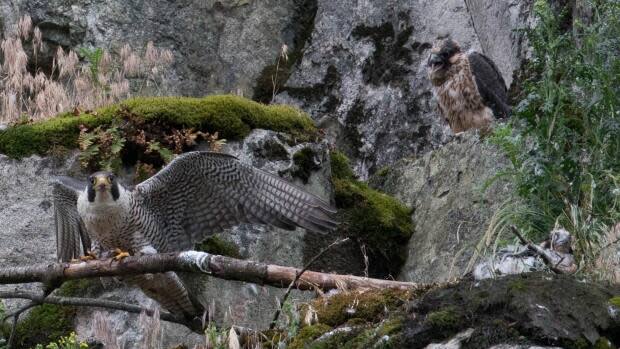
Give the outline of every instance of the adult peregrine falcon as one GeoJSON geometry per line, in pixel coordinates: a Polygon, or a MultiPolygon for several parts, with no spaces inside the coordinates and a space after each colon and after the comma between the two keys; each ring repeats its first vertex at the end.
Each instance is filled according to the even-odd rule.
{"type": "MultiPolygon", "coordinates": [[[[145,254],[189,250],[209,236],[242,223],[260,223],[291,230],[298,226],[310,231],[323,233],[334,230],[337,224],[333,218],[335,211],[326,202],[279,177],[241,163],[234,156],[209,152],[189,152],[179,156],[154,176],[130,190],[119,184],[116,177],[111,172],[98,172],[91,175],[85,183],[66,177],[58,177],[54,184],[53,194],[56,225],[58,259],[68,261],[91,249],[91,241],[103,251],[118,249],[134,254],[145,254]]],[[[201,315],[206,303],[196,295],[189,293],[182,274],[169,273],[132,276],[123,280],[137,285],[149,296],[157,301],[170,312],[189,320],[201,315]]]]}
{"type": "Polygon", "coordinates": [[[438,101],[439,110],[455,134],[473,128],[479,129],[483,132],[488,131],[494,119],[507,117],[510,113],[510,109],[507,99],[507,89],[503,77],[494,63],[483,54],[476,52],[462,53],[459,44],[451,39],[444,39],[436,42],[432,48],[428,61],[428,70],[433,89],[438,101]]]}

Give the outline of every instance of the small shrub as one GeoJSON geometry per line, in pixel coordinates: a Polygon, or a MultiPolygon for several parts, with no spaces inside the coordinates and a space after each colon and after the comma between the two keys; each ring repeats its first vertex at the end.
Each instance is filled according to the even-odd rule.
{"type": "Polygon", "coordinates": [[[581,265],[590,265],[600,248],[600,239],[620,217],[620,84],[620,3],[614,1],[592,2],[593,14],[590,24],[586,26],[577,18],[572,19],[573,30],[566,30],[566,22],[571,20],[570,9],[554,10],[548,1],[537,0],[533,6],[539,23],[527,33],[533,49],[533,55],[526,69],[527,75],[521,82],[521,100],[516,107],[511,124],[497,129],[489,140],[502,148],[513,166],[501,175],[511,175],[516,190],[526,209],[514,219],[519,228],[535,239],[545,238],[556,223],[563,226],[577,239],[575,250],[581,265]]]}

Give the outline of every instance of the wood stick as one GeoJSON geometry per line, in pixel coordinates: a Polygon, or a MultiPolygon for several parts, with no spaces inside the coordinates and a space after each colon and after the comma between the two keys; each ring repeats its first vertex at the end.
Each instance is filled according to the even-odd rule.
{"type": "Polygon", "coordinates": [[[301,270],[296,268],[243,260],[196,251],[187,251],[178,253],[167,253],[127,257],[120,261],[110,259],[73,263],[56,263],[27,266],[0,268],[0,284],[13,284],[35,282],[46,282],[57,284],[68,280],[97,277],[135,275],[150,273],[160,273],[169,271],[201,273],[224,279],[235,280],[286,288],[292,283],[298,289],[309,290],[317,287],[326,291],[332,289],[343,287],[347,289],[382,289],[386,288],[397,289],[422,289],[430,287],[429,285],[369,278],[356,276],[305,271],[302,276],[296,279],[301,270]]]}

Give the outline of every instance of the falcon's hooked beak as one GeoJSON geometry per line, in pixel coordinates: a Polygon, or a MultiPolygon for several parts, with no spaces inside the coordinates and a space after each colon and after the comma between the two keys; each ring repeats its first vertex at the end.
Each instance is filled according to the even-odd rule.
{"type": "Polygon", "coordinates": [[[436,41],[431,49],[431,53],[428,59],[428,65],[431,69],[433,73],[450,66],[451,62],[452,64],[451,58],[457,54],[461,51],[459,44],[455,41],[449,38],[436,41]]]}
{"type": "Polygon", "coordinates": [[[428,62],[428,66],[434,71],[435,71],[444,67],[445,63],[442,56],[438,54],[432,53],[429,57],[428,62]]]}
{"type": "Polygon", "coordinates": [[[109,172],[98,172],[89,176],[88,193],[88,198],[90,202],[94,202],[95,198],[99,195],[100,199],[105,199],[109,193],[115,202],[119,198],[120,194],[119,188],[116,179],[115,175],[109,172]]]}

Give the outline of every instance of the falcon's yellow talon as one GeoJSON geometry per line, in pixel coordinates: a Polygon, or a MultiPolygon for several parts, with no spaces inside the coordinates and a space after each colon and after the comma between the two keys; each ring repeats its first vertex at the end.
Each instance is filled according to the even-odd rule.
{"type": "Polygon", "coordinates": [[[80,257],[79,259],[82,261],[96,260],[98,257],[91,251],[87,251],[85,255],[80,257]]]}
{"type": "Polygon", "coordinates": [[[118,261],[122,260],[122,259],[130,256],[129,252],[121,250],[122,249],[117,248],[114,250],[115,256],[114,254],[113,260],[118,261]]]}

